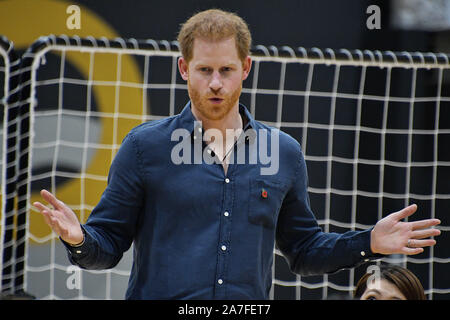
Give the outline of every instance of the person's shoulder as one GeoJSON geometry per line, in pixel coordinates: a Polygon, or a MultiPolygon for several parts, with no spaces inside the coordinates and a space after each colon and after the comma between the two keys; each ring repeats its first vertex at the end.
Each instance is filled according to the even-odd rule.
{"type": "Polygon", "coordinates": [[[177,115],[164,118],[145,122],[137,126],[130,130],[129,135],[133,136],[138,139],[144,137],[149,137],[149,135],[156,136],[166,135],[166,133],[170,135],[170,128],[172,125],[174,120],[176,119],[177,115]]]}
{"type": "Polygon", "coordinates": [[[145,149],[151,149],[160,148],[168,145],[171,140],[171,135],[175,126],[177,126],[177,122],[176,120],[178,115],[174,115],[166,118],[151,120],[138,125],[130,130],[127,134],[122,141],[122,144],[132,143],[141,151],[145,149]]]}

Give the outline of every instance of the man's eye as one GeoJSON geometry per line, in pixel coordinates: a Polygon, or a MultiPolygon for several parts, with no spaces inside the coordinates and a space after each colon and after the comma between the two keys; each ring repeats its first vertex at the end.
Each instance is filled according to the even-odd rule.
{"type": "Polygon", "coordinates": [[[377,300],[375,296],[371,296],[367,297],[366,301],[367,300],[377,300]]]}

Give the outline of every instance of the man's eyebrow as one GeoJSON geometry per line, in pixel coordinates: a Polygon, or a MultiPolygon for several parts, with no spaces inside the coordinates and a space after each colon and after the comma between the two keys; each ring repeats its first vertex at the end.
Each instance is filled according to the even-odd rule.
{"type": "MultiPolygon", "coordinates": [[[[199,61],[201,62],[196,63],[195,67],[210,67],[211,64],[210,63],[199,61]]],[[[228,62],[230,63],[225,63],[222,65],[220,66],[222,67],[237,66],[238,64],[234,62],[228,62]]]]}

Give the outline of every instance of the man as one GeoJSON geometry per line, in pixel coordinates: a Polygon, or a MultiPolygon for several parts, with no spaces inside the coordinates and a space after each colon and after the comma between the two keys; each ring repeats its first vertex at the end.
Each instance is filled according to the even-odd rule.
{"type": "Polygon", "coordinates": [[[181,28],[179,39],[182,55],[178,62],[180,74],[187,81],[190,101],[179,115],[143,124],[133,129],[124,140],[111,166],[106,190],[85,224],[81,226],[72,210],[44,189],[41,196],[52,205],[53,210],[38,202],[34,203],[46,221],[60,237],[67,248],[71,262],[83,268],[102,269],[114,267],[134,241],[134,259],[126,299],[267,299],[272,282],[271,269],[275,242],[288,261],[292,271],[304,275],[327,273],[358,265],[367,260],[394,253],[417,254],[423,251],[423,247],[435,245],[435,240],[426,239],[441,233],[432,227],[440,222],[436,219],[405,223],[400,220],[414,213],[418,207],[412,205],[381,220],[371,229],[359,232],[351,231],[343,234],[322,233],[309,206],[306,167],[300,145],[292,137],[255,121],[244,106],[239,104],[242,82],[249,74],[252,62],[249,53],[251,39],[247,24],[236,15],[218,10],[208,10],[194,15],[181,28]],[[254,144],[274,135],[278,138],[268,146],[279,153],[276,173],[261,175],[262,163],[236,163],[237,151],[255,152],[254,144]],[[199,146],[215,159],[214,163],[174,163],[173,150],[177,145],[172,133],[178,130],[189,133],[182,136],[186,152],[199,146]],[[244,135],[235,134],[230,140],[226,130],[236,132],[255,132],[254,139],[240,139],[244,135]],[[213,137],[204,138],[212,130],[213,137]]]}

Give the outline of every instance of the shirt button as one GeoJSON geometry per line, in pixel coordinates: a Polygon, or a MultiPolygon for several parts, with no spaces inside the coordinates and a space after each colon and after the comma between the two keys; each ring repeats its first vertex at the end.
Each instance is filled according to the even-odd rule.
{"type": "Polygon", "coordinates": [[[224,245],[222,245],[221,248],[222,251],[226,251],[227,249],[228,248],[224,245]]]}
{"type": "Polygon", "coordinates": [[[366,255],[365,251],[362,251],[360,252],[361,256],[365,256],[366,255]]]}
{"type": "Polygon", "coordinates": [[[230,181],[229,177],[228,179],[227,177],[225,180],[226,183],[229,183],[230,181]]]}
{"type": "Polygon", "coordinates": [[[225,217],[228,217],[229,216],[229,212],[225,211],[224,214],[225,217]]]}
{"type": "Polygon", "coordinates": [[[223,280],[222,279],[218,279],[218,281],[217,281],[219,285],[223,284],[223,280]]]}
{"type": "Polygon", "coordinates": [[[83,252],[80,250],[76,250],[77,255],[78,254],[81,254],[83,252]]]}

